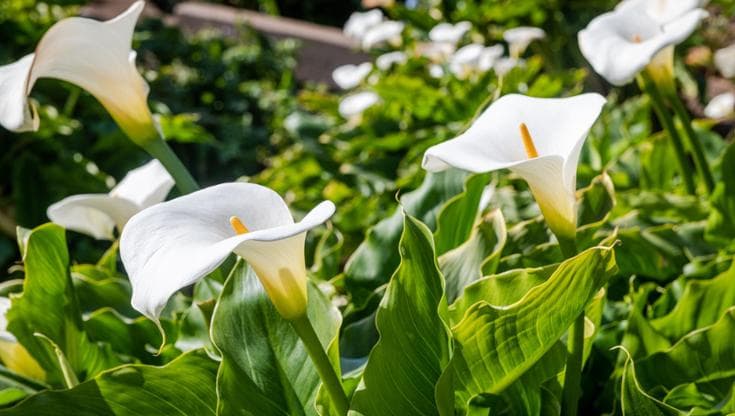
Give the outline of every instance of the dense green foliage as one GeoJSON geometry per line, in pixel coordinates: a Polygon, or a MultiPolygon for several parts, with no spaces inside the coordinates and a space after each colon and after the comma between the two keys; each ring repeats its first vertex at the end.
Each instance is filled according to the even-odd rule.
{"type": "MultiPolygon", "coordinates": [[[[531,46],[524,62],[502,76],[491,70],[460,79],[447,72],[437,78],[428,74],[429,59],[413,52],[404,65],[375,71],[363,85],[378,94],[381,101],[357,117],[344,118],[337,109],[343,94],[294,80],[296,41],[272,42],[244,27],[231,38],[212,31],[188,35],[155,19],[138,25],[135,38],[139,69],[151,87],[150,106],[159,116],[163,133],[202,186],[241,179],[271,187],[284,197],[297,218],[326,198],[338,208],[329,225],[308,234],[306,258],[310,273],[308,316],[358,415],[560,414],[569,325],[584,312],[584,366],[580,414],[730,414],[735,411],[735,181],[732,121],[696,119],[693,124],[717,183],[712,193],[686,193],[669,138],[656,120],[649,98],[632,86],[612,90],[588,70],[575,45],[577,31],[614,1],[470,1],[418,2],[418,7],[391,6],[385,13],[407,22],[401,49],[414,52],[437,21],[472,21],[471,39],[500,43],[504,29],[524,24],[544,27],[548,38],[531,46]],[[577,175],[578,255],[565,259],[523,180],[506,172],[472,174],[454,169],[430,174],[420,168],[425,149],[463,133],[478,113],[500,96],[517,92],[537,97],[571,96],[592,88],[609,89],[608,102],[584,146],[577,175]]],[[[331,415],[336,413],[315,366],[293,327],[277,313],[252,268],[235,256],[199,282],[173,296],[157,325],[130,307],[131,285],[119,260],[118,243],[97,241],[46,222],[48,205],[74,193],[105,193],[129,170],[148,157],[125,137],[94,98],[71,84],[40,80],[31,97],[40,104],[41,129],[33,133],[0,132],[0,188],[0,295],[12,298],[6,328],[15,337],[10,356],[0,352],[0,414],[150,415],[331,415]]],[[[0,4],[0,61],[4,64],[29,53],[50,24],[79,10],[72,1],[11,0],[0,4]]],[[[711,82],[731,82],[717,76],[710,62],[693,64],[683,57],[692,46],[718,49],[735,39],[717,31],[733,14],[731,3],[714,0],[702,28],[678,50],[676,68],[683,96],[698,116],[711,82]]]]}

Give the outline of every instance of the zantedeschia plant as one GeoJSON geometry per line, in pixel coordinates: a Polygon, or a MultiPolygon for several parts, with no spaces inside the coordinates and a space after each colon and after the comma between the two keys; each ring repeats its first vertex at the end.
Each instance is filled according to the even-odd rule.
{"type": "Polygon", "coordinates": [[[368,75],[372,71],[373,67],[372,63],[368,62],[365,62],[358,65],[349,64],[340,66],[335,69],[332,74],[332,77],[335,83],[342,89],[351,89],[359,85],[368,75]]]}
{"type": "Polygon", "coordinates": [[[576,231],[576,172],[580,153],[588,132],[598,117],[606,101],[600,94],[585,94],[569,98],[543,99],[511,94],[502,97],[495,102],[460,136],[429,148],[424,155],[423,167],[430,171],[438,171],[453,167],[473,172],[487,172],[502,169],[509,169],[526,180],[551,230],[561,238],[574,238],[576,231]]]}
{"type": "Polygon", "coordinates": [[[472,27],[471,23],[467,21],[463,21],[455,24],[444,22],[438,24],[431,29],[428,35],[430,40],[434,42],[441,43],[457,44],[462,38],[472,27]]]}
{"type": "Polygon", "coordinates": [[[132,303],[135,308],[153,320],[157,320],[170,296],[179,290],[199,280],[215,269],[233,252],[245,259],[252,266],[278,311],[287,319],[295,319],[304,315],[306,308],[306,273],[304,255],[305,232],[329,220],[335,209],[331,202],[325,201],[316,207],[299,222],[295,222],[284,201],[277,193],[260,185],[245,183],[228,183],[207,188],[151,207],[133,216],[123,230],[120,242],[120,253],[133,287],[132,303]]]}
{"type": "Polygon", "coordinates": [[[361,115],[367,109],[375,104],[379,101],[379,97],[375,92],[369,91],[364,91],[356,93],[344,97],[340,102],[338,108],[339,114],[346,118],[349,118],[361,115]]]}
{"type": "Polygon", "coordinates": [[[134,215],[144,209],[165,200],[174,183],[173,179],[158,160],[154,159],[146,164],[130,171],[117,186],[112,189],[108,194],[86,194],[70,196],[50,206],[47,211],[48,218],[54,222],[68,229],[87,234],[95,238],[112,240],[114,229],[122,230],[129,219],[134,215]]]}
{"type": "Polygon", "coordinates": [[[519,58],[526,50],[531,43],[536,40],[540,40],[545,38],[546,34],[543,29],[534,27],[527,27],[518,27],[508,30],[503,33],[503,37],[506,42],[508,42],[510,56],[513,58],[519,58]]]}
{"type": "Polygon", "coordinates": [[[99,22],[91,19],[75,17],[65,19],[57,23],[43,36],[35,51],[16,62],[0,68],[0,124],[10,130],[18,131],[37,130],[39,122],[35,109],[28,99],[34,84],[40,78],[54,78],[70,82],[86,90],[100,101],[123,131],[136,143],[144,144],[159,137],[147,102],[148,86],[135,67],[135,52],[131,50],[132,35],[137,20],[144,7],[143,1],[137,1],[120,15],[106,22],[99,22]]]}

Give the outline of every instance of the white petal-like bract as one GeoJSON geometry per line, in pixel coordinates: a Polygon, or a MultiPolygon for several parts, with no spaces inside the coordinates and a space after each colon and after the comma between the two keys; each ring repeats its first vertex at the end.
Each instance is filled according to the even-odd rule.
{"type": "Polygon", "coordinates": [[[592,20],[586,28],[579,32],[578,39],[581,51],[596,72],[612,84],[620,86],[628,83],[642,70],[652,62],[658,53],[681,42],[690,36],[707,14],[704,10],[694,9],[661,26],[639,7],[625,7],[614,11],[603,14],[592,20]]]}
{"type": "Polygon", "coordinates": [[[517,27],[504,31],[503,36],[504,40],[509,44],[509,52],[511,57],[518,58],[523,54],[531,42],[545,38],[546,34],[543,29],[535,27],[517,27]]]}
{"type": "Polygon", "coordinates": [[[362,38],[362,47],[367,50],[371,49],[384,43],[389,43],[397,45],[401,43],[401,34],[405,27],[405,23],[398,21],[384,21],[369,29],[362,38]]]}
{"type": "Polygon", "coordinates": [[[384,16],[380,9],[374,9],[364,12],[355,12],[351,14],[344,26],[343,33],[349,37],[361,41],[366,32],[371,28],[383,21],[384,16]]]}
{"type": "Polygon", "coordinates": [[[73,195],[51,205],[46,212],[50,220],[68,229],[86,234],[98,239],[105,239],[112,240],[114,236],[113,232],[115,228],[121,231],[130,218],[138,212],[147,207],[163,201],[174,185],[173,179],[160,162],[154,159],[142,166],[130,171],[116,187],[108,194],[91,194],[73,195]]]}
{"type": "Polygon", "coordinates": [[[462,21],[455,24],[444,22],[438,24],[431,29],[428,35],[430,40],[434,42],[457,44],[462,38],[472,27],[471,23],[467,21],[462,21]]]}
{"type": "Polygon", "coordinates": [[[328,220],[335,211],[334,204],[328,201],[320,203],[299,222],[294,221],[285,202],[276,192],[263,186],[247,183],[226,183],[207,188],[151,207],[135,215],[122,232],[120,246],[120,254],[133,288],[132,304],[139,312],[156,321],[168,299],[178,290],[192,284],[214,270],[233,252],[244,258],[255,271],[278,311],[288,320],[304,313],[306,305],[306,273],[304,255],[305,232],[328,220]],[[240,235],[232,229],[230,220],[233,216],[239,218],[248,230],[240,235]]]}
{"type": "Polygon", "coordinates": [[[589,130],[599,115],[606,99],[598,94],[585,94],[569,98],[549,99],[535,98],[512,94],[502,97],[494,103],[460,136],[429,148],[424,155],[423,167],[430,171],[438,171],[453,167],[473,172],[485,172],[508,168],[526,180],[550,227],[558,235],[574,235],[576,228],[576,210],[575,206],[576,172],[580,152],[589,130]],[[520,129],[521,124],[526,124],[539,155],[530,159],[525,151],[520,129]]]}
{"type": "Polygon", "coordinates": [[[349,118],[360,115],[367,109],[375,104],[379,101],[379,97],[375,92],[369,91],[363,91],[343,97],[339,104],[338,112],[345,118],[349,118]]]}
{"type": "Polygon", "coordinates": [[[408,57],[405,52],[399,51],[393,51],[381,55],[376,58],[376,66],[380,69],[384,71],[390,69],[394,65],[400,65],[406,63],[408,59],[408,57]]]}
{"type": "Polygon", "coordinates": [[[714,55],[714,61],[715,65],[718,70],[724,77],[729,78],[735,78],[735,43],[727,47],[717,50],[714,55]]]}
{"type": "Polygon", "coordinates": [[[139,0],[114,19],[104,22],[78,17],[66,18],[53,25],[44,35],[37,46],[34,54],[27,55],[15,63],[0,67],[0,123],[9,130],[22,131],[37,129],[38,125],[34,110],[27,99],[38,78],[53,78],[67,81],[84,89],[98,99],[125,133],[133,140],[140,143],[158,137],[147,102],[148,86],[135,67],[131,45],[134,27],[145,3],[139,0]]]}
{"type": "Polygon", "coordinates": [[[337,67],[332,73],[332,77],[335,83],[342,89],[351,89],[359,85],[367,76],[372,71],[373,65],[369,62],[365,62],[358,65],[348,64],[337,67]]]}
{"type": "Polygon", "coordinates": [[[709,118],[716,119],[720,119],[732,116],[735,112],[735,93],[727,92],[718,95],[712,98],[705,108],[703,113],[709,118]]]}
{"type": "Polygon", "coordinates": [[[615,8],[618,10],[623,10],[627,8],[634,8],[640,10],[644,10],[648,15],[652,19],[660,25],[666,24],[691,11],[702,7],[706,4],[707,0],[624,0],[615,8]]]}

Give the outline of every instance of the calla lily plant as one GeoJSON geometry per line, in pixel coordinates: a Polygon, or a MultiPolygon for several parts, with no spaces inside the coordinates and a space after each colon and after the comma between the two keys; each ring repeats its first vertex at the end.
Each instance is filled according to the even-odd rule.
{"type": "Polygon", "coordinates": [[[114,240],[113,232],[116,227],[120,232],[132,216],[146,208],[165,200],[174,183],[173,179],[158,160],[152,160],[146,164],[130,171],[117,186],[112,189],[108,194],[85,194],[70,196],[50,206],[47,211],[48,218],[54,222],[68,229],[87,234],[97,239],[114,240]]]}
{"type": "Polygon", "coordinates": [[[545,99],[513,94],[502,97],[488,107],[464,133],[457,137],[429,148],[424,155],[423,167],[430,171],[440,171],[453,167],[477,173],[508,169],[522,177],[528,184],[544,216],[549,227],[560,240],[574,240],[576,232],[576,173],[580,152],[589,130],[599,115],[606,101],[600,94],[585,94],[569,98],[545,99]]]}
{"type": "Polygon", "coordinates": [[[369,74],[373,68],[372,62],[365,62],[357,65],[349,64],[338,66],[332,73],[332,77],[335,83],[342,89],[351,89],[359,85],[369,74]]]}

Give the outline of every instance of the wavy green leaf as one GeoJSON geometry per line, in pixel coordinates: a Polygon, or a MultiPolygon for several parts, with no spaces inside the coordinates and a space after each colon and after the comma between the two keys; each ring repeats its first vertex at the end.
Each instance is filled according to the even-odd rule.
{"type": "MultiPolygon", "coordinates": [[[[317,372],[303,344],[289,322],[283,319],[272,304],[252,269],[241,260],[231,272],[215,308],[211,333],[212,338],[222,357],[217,379],[219,403],[218,415],[317,415],[316,398],[321,382],[317,372]]],[[[338,351],[336,339],[340,323],[340,315],[313,284],[308,284],[308,315],[323,345],[328,351],[336,370],[339,375],[338,351]]]]}
{"type": "Polygon", "coordinates": [[[444,291],[444,282],[436,262],[431,234],[426,226],[410,216],[406,215],[400,244],[401,264],[391,279],[377,313],[377,326],[381,337],[370,354],[363,378],[364,387],[355,392],[352,409],[365,415],[438,415],[438,404],[435,395],[435,386],[450,357],[450,343],[449,330],[446,323],[447,307],[444,291]]]}

